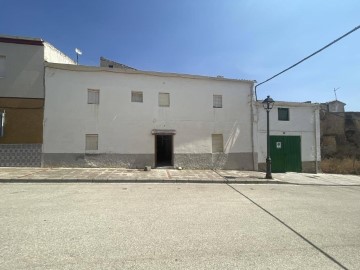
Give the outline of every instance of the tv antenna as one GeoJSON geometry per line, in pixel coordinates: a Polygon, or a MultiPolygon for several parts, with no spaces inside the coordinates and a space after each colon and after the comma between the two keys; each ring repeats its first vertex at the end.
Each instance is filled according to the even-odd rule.
{"type": "Polygon", "coordinates": [[[339,88],[340,90],[340,87],[336,88],[334,88],[335,100],[337,100],[337,96],[336,92],[339,88]]]}
{"type": "Polygon", "coordinates": [[[82,51],[80,49],[76,48],[75,47],[76,57],[76,63],[78,66],[78,61],[79,55],[82,55],[82,51]]]}

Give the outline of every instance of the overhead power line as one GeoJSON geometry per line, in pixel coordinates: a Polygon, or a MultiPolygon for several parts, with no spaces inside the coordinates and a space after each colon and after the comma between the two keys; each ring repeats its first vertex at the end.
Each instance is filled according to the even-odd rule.
{"type": "Polygon", "coordinates": [[[269,81],[291,69],[303,62],[315,55],[327,48],[334,44],[342,39],[360,28],[360,25],[350,31],[346,33],[340,37],[323,47],[310,55],[304,58],[298,62],[282,71],[264,81],[260,83],[255,86],[255,95],[257,101],[257,93],[256,91],[257,87],[269,81]]]}

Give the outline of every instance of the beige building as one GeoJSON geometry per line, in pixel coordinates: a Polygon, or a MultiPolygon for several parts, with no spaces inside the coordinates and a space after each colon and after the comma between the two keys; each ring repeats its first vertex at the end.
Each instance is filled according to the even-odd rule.
{"type": "Polygon", "coordinates": [[[41,166],[41,153],[43,138],[43,129],[44,97],[45,93],[44,84],[44,61],[60,63],[74,64],[74,61],[62,53],[50,44],[38,38],[31,38],[7,36],[0,36],[0,125],[1,129],[0,136],[0,166],[41,166]]]}

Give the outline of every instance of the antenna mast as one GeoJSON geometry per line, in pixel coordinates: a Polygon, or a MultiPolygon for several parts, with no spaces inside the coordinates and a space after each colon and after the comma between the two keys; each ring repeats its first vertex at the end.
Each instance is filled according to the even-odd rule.
{"type": "Polygon", "coordinates": [[[76,63],[78,66],[78,61],[79,55],[82,55],[82,51],[80,49],[76,48],[75,47],[76,57],[76,63]]]}
{"type": "Polygon", "coordinates": [[[340,90],[340,87],[336,88],[337,89],[334,88],[335,99],[337,102],[337,96],[336,92],[339,88],[340,90]]]}

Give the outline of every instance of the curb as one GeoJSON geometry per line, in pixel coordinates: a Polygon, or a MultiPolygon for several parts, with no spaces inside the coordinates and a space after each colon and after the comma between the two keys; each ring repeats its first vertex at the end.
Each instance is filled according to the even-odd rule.
{"type": "Polygon", "coordinates": [[[0,183],[61,183],[161,183],[184,183],[207,184],[292,184],[287,182],[276,180],[235,180],[237,179],[231,180],[201,180],[197,179],[191,180],[192,179],[180,180],[162,180],[140,179],[80,179],[0,179],[0,183]]]}

